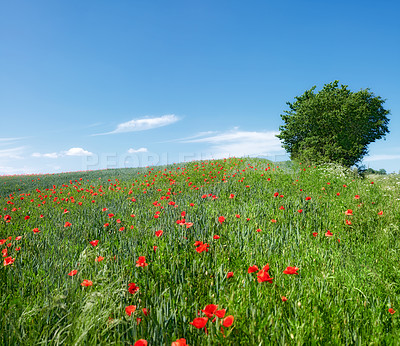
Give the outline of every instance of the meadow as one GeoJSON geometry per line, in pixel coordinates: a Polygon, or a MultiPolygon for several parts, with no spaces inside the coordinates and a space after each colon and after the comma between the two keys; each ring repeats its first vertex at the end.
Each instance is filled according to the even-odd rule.
{"type": "Polygon", "coordinates": [[[278,164],[260,159],[231,158],[222,160],[186,163],[166,166],[31,176],[0,177],[0,244],[3,262],[0,268],[1,325],[0,345],[147,345],[243,345],[398,344],[400,339],[400,297],[400,178],[396,175],[362,178],[339,166],[307,166],[300,164],[278,164]]]}

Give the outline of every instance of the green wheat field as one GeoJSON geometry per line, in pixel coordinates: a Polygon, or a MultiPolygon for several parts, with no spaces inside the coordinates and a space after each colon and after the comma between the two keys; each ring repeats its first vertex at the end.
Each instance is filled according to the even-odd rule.
{"type": "Polygon", "coordinates": [[[279,164],[260,159],[231,158],[223,160],[201,161],[167,166],[81,172],[35,176],[0,176],[0,244],[3,262],[0,267],[1,322],[0,345],[247,345],[398,344],[400,339],[400,177],[396,175],[359,177],[349,170],[332,165],[314,167],[288,162],[279,164]]]}

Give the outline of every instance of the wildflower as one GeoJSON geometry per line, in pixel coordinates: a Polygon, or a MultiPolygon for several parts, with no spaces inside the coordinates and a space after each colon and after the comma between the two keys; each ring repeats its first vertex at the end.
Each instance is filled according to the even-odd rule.
{"type": "Polygon", "coordinates": [[[77,270],[72,270],[69,274],[68,272],[69,277],[70,275],[71,277],[76,275],[77,274],[77,270]]]}
{"type": "Polygon", "coordinates": [[[301,209],[299,209],[298,212],[301,213],[304,211],[301,209]]]}
{"type": "Polygon", "coordinates": [[[388,312],[393,315],[396,311],[392,308],[390,308],[389,307],[388,312]]]}
{"type": "Polygon", "coordinates": [[[237,217],[235,218],[240,218],[240,215],[238,214],[234,215],[237,217]]]}
{"type": "Polygon", "coordinates": [[[273,223],[276,223],[278,221],[275,219],[271,219],[272,224],[273,223]]]}
{"type": "Polygon", "coordinates": [[[104,260],[104,257],[100,256],[98,256],[95,260],[96,262],[100,262],[104,260]]]}
{"type": "Polygon", "coordinates": [[[378,215],[382,216],[383,215],[383,211],[379,211],[378,214],[378,215]]]}
{"type": "Polygon", "coordinates": [[[333,234],[329,229],[325,234],[325,236],[329,237],[332,236],[333,236],[333,234]]]}
{"type": "Polygon", "coordinates": [[[129,287],[128,289],[129,293],[134,294],[139,290],[139,289],[138,285],[137,287],[135,283],[129,283],[129,287]]]}
{"type": "Polygon", "coordinates": [[[205,243],[204,244],[201,242],[202,243],[198,245],[196,249],[197,252],[200,253],[204,251],[208,252],[208,250],[209,244],[205,243]]]}
{"type": "Polygon", "coordinates": [[[347,225],[351,225],[352,224],[351,221],[346,219],[345,221],[347,225]]]}
{"type": "Polygon", "coordinates": [[[18,236],[14,239],[17,241],[23,238],[21,237],[23,236],[18,236]]]}
{"type": "Polygon", "coordinates": [[[65,222],[64,227],[66,228],[71,226],[72,224],[69,222],[65,222]]]}
{"type": "Polygon", "coordinates": [[[91,286],[93,285],[92,281],[88,280],[85,279],[81,284],[81,286],[85,286],[86,287],[91,286]]]}
{"type": "Polygon", "coordinates": [[[218,240],[216,239],[220,239],[220,236],[219,235],[215,235],[214,234],[213,239],[218,240]]]}
{"type": "Polygon", "coordinates": [[[298,275],[297,271],[300,269],[296,267],[287,267],[283,272],[284,274],[297,275],[298,275]]]}
{"type": "Polygon", "coordinates": [[[32,231],[35,233],[39,233],[41,231],[37,228],[34,228],[32,231]]]}
{"type": "Polygon", "coordinates": [[[318,233],[317,232],[313,232],[312,235],[315,237],[317,237],[318,233]]]}
{"type": "Polygon", "coordinates": [[[257,273],[257,279],[259,283],[263,282],[267,282],[272,283],[272,279],[274,278],[271,278],[267,270],[263,269],[257,273]]]}
{"type": "Polygon", "coordinates": [[[227,278],[230,278],[234,276],[234,273],[232,272],[228,272],[227,274],[227,278]]]}
{"type": "Polygon", "coordinates": [[[173,342],[172,342],[171,346],[187,346],[186,339],[182,338],[177,340],[173,342]]]}
{"type": "Polygon", "coordinates": [[[200,329],[204,328],[208,320],[208,317],[198,317],[200,318],[196,318],[191,322],[188,323],[190,324],[199,329],[200,329]]]}
{"type": "Polygon", "coordinates": [[[217,310],[218,306],[214,304],[210,304],[206,306],[204,310],[200,310],[208,317],[210,318],[215,314],[213,313],[217,310]]]}
{"type": "Polygon", "coordinates": [[[282,296],[281,298],[282,302],[284,302],[288,300],[285,296],[282,296]]]}
{"type": "Polygon", "coordinates": [[[219,216],[218,218],[218,222],[221,224],[226,220],[224,216],[219,216]]]}
{"type": "Polygon", "coordinates": [[[345,214],[346,216],[353,215],[353,211],[350,209],[349,209],[345,211],[345,214]]]}
{"type": "Polygon", "coordinates": [[[229,327],[233,324],[234,318],[232,315],[230,315],[226,317],[223,322],[223,326],[225,327],[229,327]]]}
{"type": "Polygon", "coordinates": [[[252,273],[257,271],[260,269],[256,266],[258,265],[252,265],[254,266],[250,266],[248,269],[248,273],[252,273]]]}
{"type": "Polygon", "coordinates": [[[236,196],[234,194],[230,194],[229,198],[232,199],[236,196]]]}
{"type": "Polygon", "coordinates": [[[155,234],[158,238],[159,237],[163,234],[163,230],[159,230],[155,232],[155,234]]]}
{"type": "Polygon", "coordinates": [[[7,256],[4,260],[3,265],[6,266],[12,264],[15,260],[15,258],[12,258],[10,255],[8,258],[7,256]]]}
{"type": "Polygon", "coordinates": [[[216,310],[214,314],[219,318],[223,318],[225,316],[226,310],[224,309],[220,309],[222,310],[216,310]]]}
{"type": "Polygon", "coordinates": [[[359,195],[354,195],[356,196],[353,198],[358,199],[361,197],[359,195]]]}
{"type": "Polygon", "coordinates": [[[255,231],[260,232],[261,232],[261,229],[258,229],[255,231]]]}
{"type": "Polygon", "coordinates": [[[139,257],[136,263],[136,267],[144,267],[148,265],[148,263],[145,263],[146,259],[145,260],[145,256],[139,256],[139,257]]]}
{"type": "Polygon", "coordinates": [[[283,205],[278,208],[281,210],[285,210],[284,206],[283,205]]]}
{"type": "Polygon", "coordinates": [[[306,201],[311,200],[311,197],[306,197],[305,199],[306,201]]]}
{"type": "Polygon", "coordinates": [[[96,247],[98,244],[99,240],[95,240],[88,242],[94,247],[96,247]]]}
{"type": "Polygon", "coordinates": [[[136,307],[135,305],[130,305],[125,307],[125,311],[128,316],[132,316],[131,315],[134,311],[135,313],[136,307]]]}
{"type": "Polygon", "coordinates": [[[31,216],[27,215],[23,218],[26,220],[30,219],[30,217],[31,216]]]}

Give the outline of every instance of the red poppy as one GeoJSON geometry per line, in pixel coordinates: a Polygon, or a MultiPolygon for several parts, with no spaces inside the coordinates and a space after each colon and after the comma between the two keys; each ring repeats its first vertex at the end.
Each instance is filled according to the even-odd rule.
{"type": "Polygon", "coordinates": [[[287,267],[283,272],[284,274],[297,275],[298,275],[297,271],[300,269],[296,267],[287,267]]]}
{"type": "Polygon", "coordinates": [[[256,266],[258,265],[252,265],[254,266],[250,266],[248,269],[248,273],[252,273],[257,271],[260,269],[256,266]]]}
{"type": "Polygon", "coordinates": [[[100,256],[98,256],[95,260],[96,262],[100,262],[104,260],[104,257],[100,256]]]}
{"type": "Polygon", "coordinates": [[[126,314],[129,316],[131,316],[131,315],[134,311],[135,313],[136,307],[135,305],[129,305],[131,306],[126,306],[125,309],[126,314]]]}
{"type": "Polygon", "coordinates": [[[354,195],[356,196],[353,198],[358,199],[361,197],[359,195],[354,195]]]}
{"type": "Polygon", "coordinates": [[[173,342],[172,342],[171,346],[187,346],[186,339],[182,338],[177,340],[173,342]]]}
{"type": "Polygon", "coordinates": [[[325,236],[329,237],[332,236],[333,236],[333,234],[329,229],[325,234],[325,236]]]}
{"type": "Polygon", "coordinates": [[[306,197],[305,199],[306,201],[311,200],[311,197],[306,197]]]}
{"type": "Polygon", "coordinates": [[[235,218],[240,218],[240,215],[238,214],[234,215],[237,217],[235,218]]]}
{"type": "Polygon", "coordinates": [[[92,241],[88,242],[94,247],[98,245],[99,240],[94,240],[92,241]]]}
{"type": "Polygon", "coordinates": [[[139,256],[139,257],[136,263],[136,267],[144,267],[148,265],[148,263],[145,263],[146,259],[145,260],[145,256],[139,256]]]}
{"type": "Polygon", "coordinates": [[[278,221],[275,219],[271,219],[272,224],[273,223],[276,223],[278,221]]]}
{"type": "Polygon", "coordinates": [[[285,296],[282,296],[281,298],[282,302],[284,302],[288,300],[285,296]]]}
{"type": "Polygon", "coordinates": [[[204,245],[203,243],[199,245],[196,249],[197,252],[200,253],[204,251],[208,252],[208,250],[209,244],[205,243],[204,245]]]}
{"type": "Polygon", "coordinates": [[[208,317],[198,317],[200,318],[196,318],[191,322],[188,323],[190,324],[199,329],[200,329],[204,328],[208,320],[208,317]]]}
{"type": "Polygon", "coordinates": [[[230,194],[229,198],[232,199],[236,196],[234,194],[230,194]]]}
{"type": "Polygon", "coordinates": [[[103,208],[102,210],[103,212],[109,210],[107,208],[103,208]]]}
{"type": "Polygon", "coordinates": [[[81,284],[81,286],[85,286],[86,287],[91,286],[93,285],[92,281],[88,280],[84,280],[81,284]]]}
{"type": "Polygon", "coordinates": [[[389,308],[388,311],[390,314],[394,314],[396,312],[393,308],[389,308]]]}
{"type": "Polygon", "coordinates": [[[301,209],[299,209],[298,212],[301,213],[304,211],[301,209]]]}
{"type": "Polygon", "coordinates": [[[234,276],[234,273],[232,272],[228,272],[227,274],[227,278],[230,278],[234,276]]]}
{"type": "Polygon", "coordinates": [[[351,225],[353,223],[351,221],[346,219],[345,221],[347,225],[351,225]]]}
{"type": "Polygon", "coordinates": [[[269,275],[268,271],[263,269],[264,270],[260,270],[257,274],[257,279],[259,283],[263,282],[267,282],[272,283],[272,279],[274,279],[269,275]]]}
{"type": "Polygon", "coordinates": [[[108,216],[110,218],[111,218],[115,215],[113,213],[109,213],[108,216]]]}
{"type": "Polygon", "coordinates": [[[72,224],[69,222],[65,222],[64,227],[67,228],[65,227],[70,227],[72,224]]]}
{"type": "Polygon", "coordinates": [[[261,229],[258,229],[255,231],[260,232],[261,232],[261,229]]]}
{"type": "Polygon", "coordinates": [[[76,275],[77,274],[77,270],[72,270],[69,274],[68,272],[69,277],[70,275],[71,277],[76,275]]]}
{"type": "Polygon", "coordinates": [[[32,231],[35,233],[39,233],[41,231],[37,228],[34,228],[32,231]]]}
{"type": "Polygon", "coordinates": [[[139,289],[138,285],[137,287],[135,283],[129,283],[129,287],[128,289],[129,293],[134,294],[139,290],[139,289]]]}
{"type": "Polygon", "coordinates": [[[30,217],[31,216],[27,215],[23,218],[26,220],[30,219],[30,217]]]}
{"type": "Polygon", "coordinates": [[[280,206],[279,209],[281,210],[285,210],[284,206],[280,206]]]}
{"type": "Polygon", "coordinates": [[[155,234],[158,238],[159,237],[163,234],[163,230],[159,230],[155,232],[155,234]]]}
{"type": "Polygon", "coordinates": [[[318,233],[317,232],[313,232],[312,235],[315,237],[317,237],[318,233]]]}
{"type": "Polygon", "coordinates": [[[218,306],[214,304],[210,304],[206,306],[204,310],[200,310],[208,317],[211,318],[214,314],[216,310],[218,307],[218,306]]]}
{"type": "Polygon", "coordinates": [[[213,239],[218,240],[216,239],[220,239],[220,236],[219,235],[215,235],[214,234],[213,239]]]}
{"type": "Polygon", "coordinates": [[[226,220],[224,216],[219,216],[218,218],[218,222],[221,224],[226,220]]]}
{"type": "Polygon", "coordinates": [[[142,308],[142,311],[145,316],[149,315],[148,314],[148,312],[147,308],[142,308]]]}
{"type": "Polygon", "coordinates": [[[12,258],[10,255],[8,258],[7,256],[4,260],[3,265],[6,266],[12,264],[15,260],[15,258],[12,258]]]}
{"type": "Polygon", "coordinates": [[[353,215],[353,211],[350,209],[349,209],[345,211],[345,215],[348,216],[349,215],[353,215]]]}
{"type": "Polygon", "coordinates": [[[223,309],[219,310],[216,310],[214,314],[219,318],[223,318],[225,316],[226,310],[227,309],[223,309]]]}
{"type": "Polygon", "coordinates": [[[232,315],[230,315],[226,317],[223,322],[223,326],[225,327],[229,327],[233,324],[234,318],[232,315]]]}
{"type": "Polygon", "coordinates": [[[380,211],[379,210],[378,215],[382,216],[380,215],[383,215],[383,211],[380,211]]]}
{"type": "Polygon", "coordinates": [[[17,241],[23,238],[21,237],[23,236],[18,236],[14,239],[17,241]]]}

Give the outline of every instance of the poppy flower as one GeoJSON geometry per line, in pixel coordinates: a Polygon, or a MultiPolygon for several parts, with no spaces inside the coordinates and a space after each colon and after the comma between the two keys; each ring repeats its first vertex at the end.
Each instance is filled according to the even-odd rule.
{"type": "Polygon", "coordinates": [[[148,263],[145,263],[146,259],[145,260],[145,256],[139,256],[139,257],[136,263],[136,267],[144,267],[148,265],[148,263]]]}
{"type": "Polygon", "coordinates": [[[258,265],[252,265],[254,266],[250,266],[248,269],[248,273],[252,273],[257,271],[260,269],[256,266],[258,265]]]}
{"type": "Polygon", "coordinates": [[[392,308],[390,308],[389,307],[388,312],[393,315],[396,311],[392,308]]]}
{"type": "Polygon", "coordinates": [[[211,318],[214,314],[214,313],[218,307],[218,306],[214,304],[210,304],[206,306],[204,310],[200,310],[208,317],[211,318]]]}
{"type": "Polygon", "coordinates": [[[30,219],[30,217],[31,216],[27,215],[23,218],[26,220],[30,219]]]}
{"type": "Polygon", "coordinates": [[[261,232],[261,229],[258,229],[255,231],[260,232],[261,232]]]}
{"type": "Polygon", "coordinates": [[[318,233],[317,232],[313,232],[312,235],[315,237],[317,237],[318,233]]]}
{"type": "Polygon", "coordinates": [[[68,272],[69,277],[70,275],[71,277],[76,275],[77,274],[77,270],[72,270],[69,274],[68,272]]]}
{"type": "Polygon", "coordinates": [[[378,215],[382,216],[380,215],[383,215],[383,211],[380,211],[379,210],[378,215]]]}
{"type": "Polygon", "coordinates": [[[104,257],[100,256],[98,256],[95,260],[96,262],[100,262],[104,260],[104,257]]]}
{"type": "Polygon", "coordinates": [[[107,208],[103,208],[102,211],[103,212],[107,211],[108,209],[107,208]]]}
{"type": "Polygon", "coordinates": [[[69,222],[65,222],[64,227],[67,228],[65,227],[70,227],[72,224],[69,222]]]}
{"type": "Polygon", "coordinates": [[[220,236],[219,235],[215,235],[214,234],[213,239],[218,240],[216,239],[220,239],[220,236]]]}
{"type": "Polygon", "coordinates": [[[347,225],[351,225],[353,223],[351,221],[346,219],[345,221],[347,225]]]}
{"type": "Polygon", "coordinates": [[[298,275],[297,271],[300,269],[296,267],[287,267],[283,272],[284,274],[297,275],[298,275]]]}
{"type": "Polygon", "coordinates": [[[226,317],[223,322],[223,326],[225,327],[229,327],[233,324],[234,318],[232,315],[230,315],[226,317]]]}
{"type": "Polygon", "coordinates": [[[332,236],[333,236],[333,234],[329,229],[325,234],[325,236],[329,237],[332,236]]]}
{"type": "Polygon", "coordinates": [[[234,194],[230,194],[229,198],[232,199],[236,196],[234,194]]]}
{"type": "Polygon", "coordinates": [[[224,216],[219,216],[218,218],[218,222],[221,224],[226,220],[224,216]]]}
{"type": "Polygon", "coordinates": [[[353,198],[358,199],[361,197],[359,195],[354,195],[356,196],[353,198]]]}
{"type": "Polygon", "coordinates": [[[148,312],[147,308],[142,308],[142,311],[145,316],[149,315],[148,314],[148,312]]]}
{"type": "Polygon", "coordinates": [[[200,318],[196,318],[191,322],[188,323],[192,325],[196,328],[200,329],[204,328],[208,320],[208,317],[198,317],[200,318]]]}
{"type": "Polygon", "coordinates": [[[84,280],[81,284],[81,286],[85,286],[86,287],[91,286],[93,285],[92,281],[88,280],[84,280]]]}
{"type": "Polygon", "coordinates": [[[285,210],[284,206],[280,206],[279,209],[281,210],[285,210]]]}
{"type": "Polygon", "coordinates": [[[273,223],[276,223],[278,221],[275,219],[271,219],[272,224],[273,223]]]}
{"type": "Polygon", "coordinates": [[[282,296],[281,298],[282,302],[284,302],[288,300],[285,296],[282,296]]]}
{"type": "Polygon", "coordinates": [[[227,274],[227,278],[230,278],[234,276],[234,273],[232,272],[228,272],[227,274]]]}
{"type": "Polygon", "coordinates": [[[98,245],[99,240],[94,240],[92,241],[88,242],[94,247],[98,245]]]}
{"type": "Polygon", "coordinates": [[[208,250],[209,244],[206,243],[204,244],[199,245],[196,249],[197,252],[200,253],[204,251],[208,252],[208,250]]]}
{"type": "Polygon", "coordinates": [[[155,234],[158,238],[159,237],[163,234],[163,230],[159,230],[155,232],[155,234]]]}
{"type": "Polygon", "coordinates": [[[37,228],[34,228],[32,231],[35,233],[39,233],[41,231],[37,228]]]}
{"type": "Polygon", "coordinates": [[[172,342],[171,346],[187,346],[186,339],[182,338],[177,340],[173,342],[172,342]]]}
{"type": "Polygon", "coordinates": [[[188,204],[193,207],[195,204],[193,203],[188,204]]]}
{"type": "Polygon", "coordinates": [[[345,211],[345,215],[348,216],[349,215],[353,215],[353,211],[350,209],[349,209],[345,211]]]}
{"type": "Polygon", "coordinates": [[[306,201],[311,200],[311,197],[306,197],[305,199],[306,201]]]}
{"type": "Polygon", "coordinates": [[[134,311],[135,313],[136,307],[135,305],[129,305],[131,306],[126,306],[125,309],[126,314],[129,316],[131,316],[131,315],[134,311]]]}
{"type": "Polygon", "coordinates": [[[12,264],[15,260],[15,258],[12,258],[10,255],[8,258],[7,256],[4,260],[3,265],[6,266],[12,264]]]}
{"type": "Polygon", "coordinates": [[[226,310],[227,309],[223,309],[219,310],[216,310],[214,314],[219,318],[223,318],[225,316],[226,310]]]}
{"type": "Polygon", "coordinates": [[[129,283],[129,287],[128,289],[129,293],[134,294],[139,290],[139,289],[138,285],[137,287],[135,283],[129,283]]]}
{"type": "Polygon", "coordinates": [[[301,213],[304,211],[301,209],[299,209],[298,212],[301,213]]]}
{"type": "Polygon", "coordinates": [[[109,213],[108,216],[110,218],[111,218],[115,215],[113,213],[109,213]]]}
{"type": "Polygon", "coordinates": [[[272,283],[272,279],[274,278],[270,277],[270,276],[267,270],[260,270],[257,274],[257,279],[259,283],[263,282],[267,282],[272,283]]]}
{"type": "Polygon", "coordinates": [[[23,238],[21,237],[23,236],[18,236],[14,239],[17,241],[23,238]]]}
{"type": "Polygon", "coordinates": [[[158,247],[157,246],[153,246],[153,250],[155,253],[158,247]]]}

